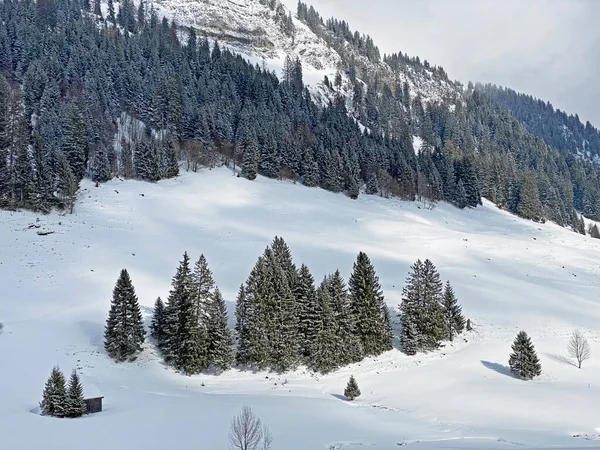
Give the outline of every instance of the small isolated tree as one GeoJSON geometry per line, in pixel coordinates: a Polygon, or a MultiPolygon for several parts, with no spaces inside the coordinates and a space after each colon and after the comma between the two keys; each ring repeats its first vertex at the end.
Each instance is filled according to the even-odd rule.
{"type": "Polygon", "coordinates": [[[263,424],[260,418],[256,416],[250,407],[245,405],[237,416],[232,420],[229,438],[231,450],[270,450],[272,443],[272,436],[267,426],[263,424]]]}
{"type": "Polygon", "coordinates": [[[67,394],[64,375],[60,370],[58,366],[55,366],[52,371],[50,376],[46,383],[43,393],[43,397],[40,404],[41,414],[43,415],[57,417],[65,417],[67,406],[67,394]]]}
{"type": "Polygon", "coordinates": [[[597,226],[598,225],[594,224],[590,226],[589,231],[590,234],[592,238],[600,239],[600,231],[597,226]]]}
{"type": "Polygon", "coordinates": [[[346,387],[344,391],[344,396],[351,400],[351,401],[360,396],[361,394],[358,384],[352,374],[351,376],[346,387]]]}
{"type": "Polygon", "coordinates": [[[575,358],[578,364],[578,368],[581,368],[583,362],[590,358],[591,354],[589,345],[584,335],[578,330],[577,330],[572,333],[572,335],[568,345],[568,350],[569,356],[575,358]]]}
{"type": "Polygon", "coordinates": [[[472,331],[472,325],[470,319],[467,319],[466,326],[466,331],[472,331]]]}
{"type": "Polygon", "coordinates": [[[86,406],[83,394],[83,388],[76,370],[74,369],[70,378],[67,391],[66,416],[72,418],[80,417],[86,413],[86,406]]]}
{"type": "Polygon", "coordinates": [[[509,356],[509,364],[511,372],[516,376],[525,380],[531,379],[541,374],[541,366],[533,344],[525,331],[520,331],[517,336],[512,346],[513,353],[509,356]]]}

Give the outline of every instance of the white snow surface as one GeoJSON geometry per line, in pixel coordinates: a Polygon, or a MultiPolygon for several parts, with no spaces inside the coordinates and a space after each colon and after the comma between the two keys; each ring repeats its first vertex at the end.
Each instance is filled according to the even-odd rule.
{"type": "Polygon", "coordinates": [[[433,210],[420,209],[418,204],[362,195],[356,202],[342,195],[262,178],[249,182],[222,168],[154,183],[114,180],[98,187],[84,180],[74,215],[0,211],[0,319],[5,325],[0,341],[0,449],[228,449],[227,435],[231,418],[248,403],[272,429],[275,450],[336,449],[394,449],[400,445],[417,449],[592,448],[598,441],[600,389],[600,261],[600,242],[548,223],[538,224],[517,218],[487,203],[477,209],[461,211],[442,203],[433,210]],[[177,264],[186,249],[194,260],[203,252],[231,309],[238,288],[275,234],[286,238],[297,264],[306,263],[317,280],[338,268],[347,280],[358,251],[365,251],[375,264],[388,304],[396,310],[410,265],[418,258],[431,258],[444,278],[451,280],[466,315],[472,320],[475,329],[436,352],[407,357],[397,349],[323,376],[302,369],[283,375],[232,370],[220,375],[183,376],[164,366],[150,342],[135,363],[113,363],[103,351],[103,331],[114,284],[121,268],[128,268],[148,322],[155,297],[166,299],[177,264]],[[104,394],[104,411],[76,420],[40,417],[37,406],[47,377],[56,363],[68,374],[77,367],[85,384],[104,394]],[[531,382],[514,379],[506,368],[512,340],[521,328],[530,334],[542,363],[544,374],[531,382]],[[579,370],[568,361],[565,348],[572,329],[582,328],[591,344],[592,358],[579,370]],[[346,402],[341,395],[350,374],[355,376],[363,394],[353,402],[346,402]],[[42,237],[37,231],[55,232],[42,237]]]}

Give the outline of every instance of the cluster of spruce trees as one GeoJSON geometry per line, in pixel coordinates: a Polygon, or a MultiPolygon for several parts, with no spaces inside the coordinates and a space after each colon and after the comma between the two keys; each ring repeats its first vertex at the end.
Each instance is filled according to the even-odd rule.
{"type": "Polygon", "coordinates": [[[46,383],[43,393],[43,397],[40,406],[41,414],[61,418],[73,418],[80,417],[85,414],[87,410],[83,395],[83,388],[77,373],[74,369],[67,385],[66,385],[64,375],[56,365],[53,369],[49,378],[46,383]]]}
{"type": "Polygon", "coordinates": [[[227,325],[228,320],[225,302],[215,282],[204,255],[199,258],[192,270],[188,256],[185,252],[172,282],[172,287],[165,305],[159,297],[156,301],[151,324],[151,335],[155,340],[166,362],[181,372],[187,374],[197,374],[207,369],[226,370],[232,367],[233,359],[233,337],[227,325]]]}
{"type": "Polygon", "coordinates": [[[325,373],[347,364],[359,361],[366,356],[375,356],[392,348],[392,334],[389,314],[374,267],[365,253],[359,253],[347,286],[339,271],[325,277],[317,288],[306,264],[297,268],[293,262],[290,250],[283,239],[276,237],[256,263],[245,284],[240,287],[236,307],[236,337],[237,345],[236,362],[241,365],[259,369],[269,368],[279,371],[286,371],[303,364],[316,371],[325,373]]]}
{"type": "Polygon", "coordinates": [[[464,330],[466,323],[455,294],[449,281],[444,286],[436,268],[430,260],[426,259],[424,263],[419,260],[412,266],[403,291],[403,299],[399,308],[402,327],[401,342],[404,353],[411,355],[421,352],[427,352],[438,348],[442,341],[447,340],[451,341],[464,330]]]}
{"type": "MultiPolygon", "coordinates": [[[[165,304],[159,297],[155,302],[150,331],[167,363],[184,374],[196,374],[208,369],[222,371],[235,365],[256,369],[268,369],[280,372],[291,370],[303,364],[318,372],[325,373],[369,356],[375,356],[393,348],[390,318],[375,270],[367,255],[359,253],[347,286],[339,271],[325,277],[317,288],[306,264],[298,268],[293,263],[290,249],[282,238],[277,237],[259,258],[245,284],[240,287],[235,311],[236,321],[234,336],[229,328],[226,305],[203,254],[192,268],[186,252],[172,280],[172,288],[165,304]]],[[[105,350],[116,361],[132,360],[141,351],[145,336],[143,321],[136,294],[127,271],[123,269],[115,286],[105,332],[105,350]]]]}
{"type": "Polygon", "coordinates": [[[392,348],[392,338],[389,315],[374,268],[364,253],[359,253],[348,288],[338,271],[326,277],[317,289],[307,265],[296,268],[292,260],[290,249],[282,238],[276,237],[257,262],[246,282],[240,288],[236,304],[235,349],[232,335],[227,327],[227,312],[224,302],[203,256],[191,271],[186,254],[173,280],[173,285],[167,304],[157,299],[151,325],[152,333],[167,362],[184,373],[193,374],[211,368],[226,370],[234,364],[255,369],[269,369],[281,372],[293,369],[302,364],[323,373],[361,359],[368,355],[377,355],[392,348]]]}

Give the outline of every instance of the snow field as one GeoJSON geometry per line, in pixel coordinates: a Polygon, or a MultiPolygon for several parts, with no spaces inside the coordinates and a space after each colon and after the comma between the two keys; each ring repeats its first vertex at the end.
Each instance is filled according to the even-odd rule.
{"type": "Polygon", "coordinates": [[[431,211],[410,203],[364,195],[354,202],[345,196],[261,178],[253,182],[235,177],[223,167],[156,183],[114,180],[97,188],[85,180],[73,215],[0,212],[0,320],[6,324],[0,339],[0,441],[12,449],[48,448],[79,449],[84,439],[88,448],[170,449],[177,435],[178,448],[226,449],[230,418],[245,404],[251,405],[273,431],[275,449],[397,448],[399,443],[418,448],[513,448],[517,443],[536,448],[582,448],[595,442],[570,437],[577,432],[593,438],[600,427],[597,405],[600,398],[599,242],[550,224],[538,224],[518,219],[486,202],[483,207],[463,212],[443,203],[431,211]],[[307,263],[316,281],[338,268],[347,281],[357,253],[364,250],[375,264],[388,304],[396,311],[409,267],[418,258],[431,258],[444,280],[449,279],[475,330],[434,353],[407,358],[396,349],[325,376],[312,374],[303,369],[283,375],[232,371],[220,375],[180,376],[164,366],[150,342],[134,364],[115,364],[103,352],[103,329],[114,284],[122,267],[128,269],[147,320],[157,295],[166,300],[172,277],[184,250],[194,260],[204,253],[231,311],[238,287],[245,280],[258,257],[276,234],[285,238],[297,264],[307,263]],[[34,415],[46,379],[55,363],[67,373],[78,367],[84,385],[95,386],[105,395],[105,412],[76,420],[61,420],[34,415]],[[513,338],[523,328],[532,338],[543,366],[542,376],[528,383],[511,377],[506,366],[513,338]],[[583,329],[590,343],[593,357],[579,370],[565,360],[567,339],[574,328],[583,329]],[[354,374],[363,393],[354,403],[340,399],[349,375],[354,374]],[[37,231],[55,232],[41,237],[37,231]]]}

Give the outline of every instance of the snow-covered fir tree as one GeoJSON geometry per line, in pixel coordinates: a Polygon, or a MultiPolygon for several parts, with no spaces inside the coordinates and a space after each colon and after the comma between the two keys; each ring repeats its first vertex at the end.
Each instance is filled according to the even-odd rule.
{"type": "Polygon", "coordinates": [[[391,325],[389,321],[389,316],[377,275],[371,261],[365,253],[360,252],[354,265],[352,274],[349,280],[349,289],[353,313],[355,317],[364,354],[369,356],[378,355],[383,352],[392,349],[392,340],[391,325]]]}
{"type": "Polygon", "coordinates": [[[159,346],[164,342],[165,336],[165,331],[166,315],[165,306],[161,298],[159,296],[155,302],[150,326],[150,333],[152,338],[155,339],[159,346]]]}
{"type": "Polygon", "coordinates": [[[234,359],[233,350],[233,339],[231,331],[227,325],[228,320],[226,304],[220,291],[217,287],[212,294],[210,303],[207,306],[207,361],[209,368],[211,366],[220,370],[227,370],[231,368],[234,359]]]}
{"type": "Polygon", "coordinates": [[[314,284],[314,279],[309,269],[306,265],[302,264],[298,272],[298,280],[294,294],[297,303],[298,319],[298,333],[301,340],[300,344],[302,355],[306,362],[310,360],[311,351],[314,347],[317,338],[318,328],[317,322],[318,322],[319,309],[314,284]]]}
{"type": "Polygon", "coordinates": [[[321,373],[327,373],[335,369],[339,366],[339,357],[343,355],[338,354],[338,338],[336,333],[337,325],[327,282],[324,280],[316,290],[316,298],[318,315],[314,324],[316,329],[316,340],[311,344],[308,366],[314,370],[321,373]]]}
{"type": "Polygon", "coordinates": [[[67,400],[65,413],[66,417],[75,418],[83,416],[86,412],[87,408],[84,399],[84,393],[82,384],[76,370],[73,370],[67,388],[67,400]]]}
{"type": "Polygon", "coordinates": [[[352,401],[353,400],[361,395],[361,391],[360,390],[357,382],[353,375],[352,374],[344,391],[344,396],[348,398],[348,399],[352,401]]]}
{"type": "Polygon", "coordinates": [[[298,318],[295,299],[285,270],[277,256],[277,249],[273,248],[266,250],[265,259],[269,275],[268,280],[269,290],[267,300],[267,307],[272,315],[266,319],[267,333],[270,343],[270,366],[278,371],[286,371],[297,367],[300,361],[300,346],[298,330],[298,318]]]}
{"type": "Polygon", "coordinates": [[[324,282],[324,286],[329,290],[329,296],[334,315],[335,325],[334,332],[337,339],[336,343],[337,363],[338,367],[344,365],[360,361],[365,355],[361,338],[357,322],[358,318],[355,313],[345,282],[338,269],[333,274],[327,277],[324,282]]]}
{"type": "Polygon", "coordinates": [[[267,267],[263,256],[259,257],[246,282],[243,296],[238,296],[238,302],[236,308],[236,316],[244,318],[244,325],[238,324],[238,344],[236,358],[237,364],[263,369],[268,366],[270,346],[265,327],[268,315],[267,299],[269,295],[267,267]]]}
{"type": "Polygon", "coordinates": [[[46,383],[43,393],[42,401],[40,403],[41,414],[44,415],[62,418],[62,417],[66,417],[68,408],[67,389],[66,390],[65,378],[59,367],[55,366],[52,370],[51,374],[46,383]]]}
{"type": "Polygon", "coordinates": [[[428,351],[436,349],[443,338],[445,330],[442,304],[442,282],[436,268],[428,259],[424,263],[418,260],[412,267],[403,290],[403,298],[400,307],[400,316],[402,327],[401,342],[405,353],[410,355],[420,351],[428,351]]]}
{"type": "Polygon", "coordinates": [[[104,334],[104,347],[110,357],[118,361],[124,361],[128,359],[134,358],[136,354],[140,352],[145,338],[145,333],[140,306],[133,286],[129,275],[126,269],[122,269],[113,291],[113,296],[104,334]]]}
{"type": "Polygon", "coordinates": [[[520,331],[512,345],[512,352],[509,358],[509,366],[512,373],[516,376],[525,380],[529,380],[541,374],[541,365],[533,344],[530,338],[525,331],[520,331]]]}
{"type": "Polygon", "coordinates": [[[166,361],[176,369],[188,375],[200,373],[205,367],[205,342],[199,339],[200,335],[197,314],[197,306],[189,257],[186,251],[173,279],[172,285],[165,309],[165,338],[161,348],[166,361]]]}
{"type": "Polygon", "coordinates": [[[449,281],[448,280],[444,288],[442,304],[444,312],[444,318],[446,330],[446,337],[449,341],[453,341],[455,337],[463,331],[465,327],[465,320],[462,314],[462,308],[459,304],[453,289],[449,281]]]}

